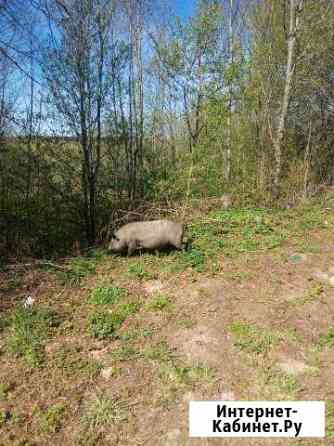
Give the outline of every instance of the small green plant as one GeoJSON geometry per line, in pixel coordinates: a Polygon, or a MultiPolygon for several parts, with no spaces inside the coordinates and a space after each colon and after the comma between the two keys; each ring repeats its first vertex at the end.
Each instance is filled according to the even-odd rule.
{"type": "Polygon", "coordinates": [[[258,353],[265,354],[269,352],[273,345],[275,345],[282,339],[283,335],[276,331],[269,330],[264,328],[260,328],[249,324],[240,322],[237,322],[232,324],[228,327],[229,331],[233,334],[234,338],[234,345],[238,347],[242,350],[252,353],[258,353]]]}
{"type": "Polygon", "coordinates": [[[320,347],[332,349],[334,348],[334,327],[331,327],[327,333],[321,336],[318,343],[320,347]]]}
{"type": "Polygon", "coordinates": [[[145,346],[141,353],[145,359],[153,360],[157,361],[164,362],[171,360],[175,358],[175,351],[164,341],[162,341],[154,345],[151,345],[145,346]]]}
{"type": "Polygon", "coordinates": [[[127,346],[121,346],[121,347],[114,349],[111,353],[112,358],[115,360],[120,361],[125,361],[137,358],[139,354],[138,350],[134,349],[133,347],[127,346]]]}
{"type": "Polygon", "coordinates": [[[334,402],[332,401],[326,401],[326,437],[329,438],[334,438],[334,402]]]}
{"type": "Polygon", "coordinates": [[[189,329],[195,326],[195,322],[189,318],[185,318],[177,321],[177,323],[178,327],[182,328],[189,329]]]}
{"type": "Polygon", "coordinates": [[[93,337],[101,339],[109,337],[114,337],[116,334],[116,330],[121,326],[124,321],[126,317],[124,314],[116,312],[107,312],[95,311],[89,314],[88,321],[88,329],[90,333],[93,337]]]}
{"type": "Polygon", "coordinates": [[[128,269],[128,273],[130,277],[135,278],[141,280],[148,280],[153,279],[156,277],[151,273],[147,271],[146,271],[142,263],[134,263],[129,265],[128,269]]]}
{"type": "Polygon", "coordinates": [[[54,328],[59,326],[60,322],[60,318],[54,311],[44,307],[27,307],[19,306],[12,315],[10,321],[10,332],[7,343],[8,351],[18,356],[22,356],[31,367],[37,367],[42,364],[44,357],[44,344],[47,339],[51,335],[54,328]]]}
{"type": "Polygon", "coordinates": [[[58,350],[55,360],[56,365],[66,376],[71,376],[79,374],[89,378],[89,380],[96,378],[102,368],[102,363],[96,360],[88,358],[75,357],[75,352],[65,349],[58,350]]]}
{"type": "Polygon", "coordinates": [[[171,310],[171,303],[168,297],[164,295],[159,294],[150,302],[145,306],[145,309],[149,311],[167,311],[171,310]]]}
{"type": "Polygon", "coordinates": [[[130,302],[121,305],[117,308],[117,312],[124,317],[124,319],[131,315],[132,315],[138,312],[141,306],[142,305],[138,302],[130,302]]]}
{"type": "Polygon", "coordinates": [[[15,386],[13,384],[5,383],[0,383],[0,400],[2,399],[6,399],[9,393],[15,386]]]}
{"type": "Polygon", "coordinates": [[[86,404],[84,412],[82,419],[83,423],[89,428],[93,430],[103,427],[103,426],[113,424],[127,420],[127,411],[128,405],[123,401],[107,396],[103,394],[99,394],[93,399],[86,404]]]}
{"type": "Polygon", "coordinates": [[[283,400],[295,398],[297,393],[300,389],[300,386],[295,376],[286,373],[274,367],[268,367],[260,370],[258,374],[258,378],[262,396],[263,396],[263,391],[266,398],[281,399],[283,400]]]}
{"type": "Polygon", "coordinates": [[[120,298],[126,294],[126,290],[122,288],[116,287],[112,287],[102,286],[96,288],[92,291],[88,300],[89,304],[102,305],[108,305],[115,304],[119,302],[120,298]]]}
{"type": "Polygon", "coordinates": [[[205,256],[204,252],[200,249],[196,247],[191,247],[193,248],[189,250],[180,254],[181,263],[182,262],[186,265],[184,266],[190,267],[196,271],[199,272],[203,271],[205,263],[205,256]]]}
{"type": "Polygon", "coordinates": [[[176,384],[183,385],[188,385],[192,384],[196,382],[210,382],[214,379],[215,375],[212,369],[207,367],[203,367],[197,366],[198,367],[172,366],[166,364],[160,367],[160,377],[163,381],[176,384]]]}
{"type": "Polygon", "coordinates": [[[60,270],[56,271],[57,276],[63,285],[67,285],[73,287],[79,286],[83,278],[87,276],[95,274],[96,270],[96,264],[94,259],[89,259],[82,257],[83,258],[78,257],[71,262],[60,270]]]}
{"type": "Polygon", "coordinates": [[[48,434],[55,433],[59,431],[61,427],[65,411],[65,406],[62,404],[56,404],[47,408],[46,411],[39,411],[39,422],[41,431],[48,434]]]}

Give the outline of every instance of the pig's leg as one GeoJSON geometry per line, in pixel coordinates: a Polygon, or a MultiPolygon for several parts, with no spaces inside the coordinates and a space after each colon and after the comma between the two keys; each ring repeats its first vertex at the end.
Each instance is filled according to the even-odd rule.
{"type": "Polygon", "coordinates": [[[136,240],[133,240],[128,243],[128,256],[131,256],[136,249],[138,244],[136,240]]]}

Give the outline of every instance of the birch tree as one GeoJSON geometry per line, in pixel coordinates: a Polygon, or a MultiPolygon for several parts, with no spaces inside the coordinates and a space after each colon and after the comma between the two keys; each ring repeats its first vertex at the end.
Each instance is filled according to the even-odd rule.
{"type": "Polygon", "coordinates": [[[273,180],[274,196],[279,196],[280,180],[282,164],[282,143],[285,131],[285,125],[288,113],[288,109],[290,100],[294,73],[296,65],[296,42],[300,21],[300,17],[303,7],[303,0],[289,0],[289,24],[287,40],[287,57],[285,77],[285,82],[281,108],[279,113],[277,130],[273,142],[273,146],[275,162],[273,176],[273,180]]]}

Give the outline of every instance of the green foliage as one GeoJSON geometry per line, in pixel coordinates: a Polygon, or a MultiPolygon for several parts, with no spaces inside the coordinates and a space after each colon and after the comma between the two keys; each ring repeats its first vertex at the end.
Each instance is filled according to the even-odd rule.
{"type": "Polygon", "coordinates": [[[83,278],[87,277],[87,276],[95,274],[96,270],[96,265],[95,260],[83,257],[79,257],[74,259],[62,270],[56,273],[59,279],[63,285],[67,285],[73,287],[79,286],[83,278]]]}
{"type": "Polygon", "coordinates": [[[137,358],[139,355],[139,351],[130,346],[121,346],[121,347],[113,349],[111,355],[114,360],[121,361],[125,361],[137,358]]]}
{"type": "Polygon", "coordinates": [[[100,394],[95,396],[95,398],[90,401],[86,403],[83,416],[82,417],[82,421],[89,429],[95,430],[104,426],[117,423],[123,421],[127,421],[127,404],[123,401],[108,396],[104,394],[100,394]]]}
{"type": "Polygon", "coordinates": [[[196,366],[198,367],[173,366],[164,364],[160,368],[160,378],[167,383],[175,385],[189,385],[198,382],[210,382],[214,379],[215,375],[212,369],[205,367],[196,366]]]}
{"type": "Polygon", "coordinates": [[[126,290],[122,288],[109,286],[100,286],[102,287],[97,287],[92,291],[88,300],[89,304],[101,305],[114,304],[118,303],[122,296],[126,295],[126,290]]]}
{"type": "Polygon", "coordinates": [[[95,312],[90,313],[88,317],[88,330],[91,335],[96,338],[103,339],[103,338],[112,337],[116,336],[116,330],[121,326],[124,321],[126,317],[123,313],[111,312],[93,311],[95,312]]]}
{"type": "Polygon", "coordinates": [[[143,264],[138,262],[139,263],[133,263],[129,265],[128,269],[128,273],[130,277],[135,278],[141,280],[149,280],[154,278],[154,275],[145,269],[143,264]]]}
{"type": "Polygon", "coordinates": [[[7,347],[8,351],[18,356],[22,356],[27,363],[32,367],[37,367],[42,365],[44,358],[44,345],[47,339],[51,336],[53,331],[60,323],[60,319],[57,313],[46,307],[27,307],[20,306],[12,313],[10,320],[10,332],[7,341],[7,347]]]}
{"type": "Polygon", "coordinates": [[[49,434],[53,434],[59,431],[62,425],[62,421],[64,417],[65,411],[65,406],[60,403],[48,407],[45,411],[39,411],[38,414],[39,422],[42,432],[49,434]]]}
{"type": "Polygon", "coordinates": [[[320,337],[319,342],[319,346],[322,347],[333,349],[334,347],[334,327],[331,327],[328,332],[320,337]]]}
{"type": "Polygon", "coordinates": [[[283,334],[277,331],[261,328],[256,326],[241,322],[235,322],[228,327],[228,330],[233,334],[234,340],[234,345],[241,349],[251,353],[263,354],[267,354],[273,346],[280,342],[283,338],[283,334]]]}
{"type": "Polygon", "coordinates": [[[164,295],[157,295],[144,307],[149,311],[167,311],[171,309],[171,303],[168,297],[164,295]]]}
{"type": "Polygon", "coordinates": [[[175,351],[164,341],[162,341],[158,343],[153,345],[149,345],[145,346],[142,352],[143,357],[146,359],[163,362],[166,362],[171,360],[175,358],[175,351]]]}

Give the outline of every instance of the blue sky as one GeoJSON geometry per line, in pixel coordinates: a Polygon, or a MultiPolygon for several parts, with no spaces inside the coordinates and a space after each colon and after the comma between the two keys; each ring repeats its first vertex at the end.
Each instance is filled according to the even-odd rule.
{"type": "Polygon", "coordinates": [[[182,18],[186,18],[193,13],[196,4],[196,0],[174,0],[175,8],[176,13],[182,18]]]}

